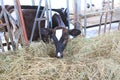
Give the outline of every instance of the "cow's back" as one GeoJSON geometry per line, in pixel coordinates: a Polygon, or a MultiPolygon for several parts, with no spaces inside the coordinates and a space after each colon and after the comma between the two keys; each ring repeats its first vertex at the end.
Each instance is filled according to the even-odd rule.
{"type": "MultiPolygon", "coordinates": [[[[23,15],[23,16],[26,28],[26,34],[27,32],[28,39],[30,39],[33,27],[35,17],[36,13],[36,9],[24,9],[23,11],[22,9],[23,15]]],[[[39,31],[38,24],[36,24],[36,27],[34,32],[33,41],[36,40],[38,40],[39,36],[39,31]]],[[[44,27],[45,25],[45,21],[41,21],[41,27],[44,27]]],[[[40,11],[40,13],[41,13],[41,12],[40,11]]],[[[39,15],[40,17],[40,14],[39,15]]]]}

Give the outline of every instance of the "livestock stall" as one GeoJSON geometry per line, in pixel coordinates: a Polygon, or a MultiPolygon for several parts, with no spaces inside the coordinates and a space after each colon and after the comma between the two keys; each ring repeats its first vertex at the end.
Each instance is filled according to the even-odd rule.
{"type": "MultiPolygon", "coordinates": [[[[97,8],[97,9],[93,6],[89,8],[91,9],[87,9],[85,5],[84,6],[83,10],[79,7],[83,6],[78,4],[87,4],[87,0],[73,0],[74,1],[73,3],[74,9],[69,7],[70,9],[70,13],[69,11],[70,17],[70,21],[68,21],[76,26],[74,27],[82,30],[82,34],[76,37],[77,38],[70,39],[69,38],[68,43],[64,51],[64,57],[61,59],[55,58],[54,55],[55,51],[55,47],[52,42],[47,43],[47,44],[42,41],[38,42],[31,42],[30,46],[25,47],[17,49],[19,50],[1,52],[0,57],[0,79],[3,80],[119,80],[120,78],[120,30],[120,18],[119,14],[120,10],[119,8],[120,4],[119,5],[120,1],[118,0],[111,0],[114,1],[114,7],[110,8],[111,9],[106,8],[107,10],[102,9],[104,8],[97,8]]],[[[110,4],[112,4],[113,7],[113,3],[109,2],[109,0],[107,0],[107,3],[105,2],[103,3],[110,4]]],[[[32,0],[33,2],[34,3],[31,5],[35,5],[36,1],[32,0]]],[[[91,0],[90,4],[95,3],[93,2],[95,1],[91,0]]],[[[103,5],[102,1],[101,5],[103,5]]]]}
{"type": "MultiPolygon", "coordinates": [[[[107,29],[106,30],[107,24],[110,24],[109,26],[109,30],[111,30],[111,25],[113,23],[118,23],[119,21],[119,1],[111,0],[103,0],[97,1],[100,3],[94,3],[94,0],[87,0],[83,1],[79,0],[78,2],[78,0],[74,3],[75,5],[74,13],[73,11],[71,14],[71,19],[74,24],[78,24],[79,22],[80,26],[83,26],[84,30],[83,30],[85,35],[87,34],[86,29],[86,28],[97,27],[99,26],[98,33],[100,34],[101,25],[104,25],[104,30],[101,30],[105,33],[107,29]],[[87,6],[84,6],[84,8],[83,8],[83,4],[87,6]],[[84,3],[79,3],[82,2],[84,3]]],[[[118,26],[117,28],[119,28],[118,26]]]]}

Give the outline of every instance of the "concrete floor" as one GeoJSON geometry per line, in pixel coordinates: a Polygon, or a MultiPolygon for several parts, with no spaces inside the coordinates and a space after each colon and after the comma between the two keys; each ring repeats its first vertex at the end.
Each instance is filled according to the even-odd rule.
{"type": "MultiPolygon", "coordinates": [[[[90,38],[93,37],[98,36],[99,26],[95,26],[97,27],[89,28],[87,29],[86,38],[90,38]]],[[[114,30],[118,30],[118,23],[112,23],[110,32],[111,31],[114,30]]],[[[109,30],[109,24],[107,24],[106,28],[106,32],[110,31],[109,30]]],[[[104,26],[101,26],[101,34],[105,32],[103,32],[104,30],[104,26]]]]}

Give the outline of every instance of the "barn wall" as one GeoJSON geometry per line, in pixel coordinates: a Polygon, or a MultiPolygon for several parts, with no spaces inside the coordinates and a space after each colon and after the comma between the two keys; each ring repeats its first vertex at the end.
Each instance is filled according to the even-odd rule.
{"type": "MultiPolygon", "coordinates": [[[[51,7],[53,8],[57,8],[66,7],[66,0],[51,0],[51,7]]],[[[87,0],[87,3],[91,3],[91,1],[94,5],[95,3],[95,9],[101,9],[102,5],[101,5],[103,0],[87,0]]],[[[20,3],[23,5],[32,5],[32,0],[20,0],[20,3]]],[[[69,6],[70,4],[69,8],[70,6],[70,11],[73,12],[73,5],[74,1],[73,3],[74,0],[69,0],[69,6]]],[[[5,5],[6,4],[10,4],[12,5],[15,3],[13,1],[15,0],[4,0],[5,5]]],[[[80,7],[81,5],[81,10],[84,10],[84,5],[85,7],[84,2],[86,1],[82,0],[81,0],[80,7]]],[[[114,0],[115,2],[115,6],[117,6],[118,7],[120,3],[120,0],[114,0]]],[[[35,5],[38,5],[39,4],[39,0],[33,0],[35,1],[35,5]]],[[[44,5],[44,0],[43,1],[42,5],[44,5]]]]}

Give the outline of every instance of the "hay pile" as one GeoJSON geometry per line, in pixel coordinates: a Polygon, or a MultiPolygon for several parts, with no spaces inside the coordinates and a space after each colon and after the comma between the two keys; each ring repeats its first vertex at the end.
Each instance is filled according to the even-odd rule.
{"type": "Polygon", "coordinates": [[[64,52],[64,57],[63,59],[59,59],[51,57],[49,56],[55,56],[51,54],[54,54],[54,45],[50,44],[46,44],[42,42],[33,44],[29,47],[20,49],[20,50],[13,52],[6,52],[0,55],[0,80],[120,80],[120,36],[120,32],[119,31],[117,32],[113,32],[105,34],[95,38],[89,39],[79,37],[75,39],[70,40],[64,52]]]}

